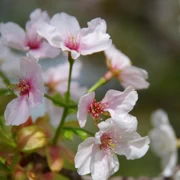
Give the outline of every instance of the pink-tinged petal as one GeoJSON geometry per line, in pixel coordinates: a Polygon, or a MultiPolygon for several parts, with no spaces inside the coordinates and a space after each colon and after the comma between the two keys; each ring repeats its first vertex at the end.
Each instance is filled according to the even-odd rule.
{"type": "Polygon", "coordinates": [[[35,107],[41,103],[42,103],[43,99],[44,91],[44,83],[42,75],[42,71],[41,67],[38,63],[35,58],[31,57],[24,57],[21,59],[20,66],[22,72],[23,78],[24,78],[29,81],[30,85],[29,99],[31,106],[31,107],[35,107]]]}
{"type": "Polygon", "coordinates": [[[114,113],[121,114],[126,114],[133,109],[134,106],[138,98],[137,92],[131,87],[127,87],[123,92],[115,90],[108,90],[105,96],[102,100],[102,103],[106,103],[107,105],[107,107],[103,110],[108,111],[112,117],[114,113]]]}
{"type": "Polygon", "coordinates": [[[41,22],[39,26],[40,26],[37,31],[38,34],[42,37],[46,39],[51,46],[58,48],[60,48],[60,43],[62,42],[62,38],[61,38],[59,33],[57,31],[55,27],[44,22],[41,22]]]}
{"type": "Polygon", "coordinates": [[[49,22],[50,20],[48,13],[45,11],[40,10],[42,9],[35,9],[30,15],[30,19],[26,24],[26,30],[32,27],[33,24],[37,22],[49,22]]]}
{"type": "Polygon", "coordinates": [[[65,13],[58,13],[56,14],[52,17],[52,18],[50,22],[51,25],[54,26],[61,35],[61,36],[65,36],[69,34],[67,33],[72,33],[72,35],[75,35],[80,29],[79,23],[78,23],[77,19],[73,16],[69,15],[65,13]]]}
{"type": "Polygon", "coordinates": [[[113,125],[112,124],[112,119],[107,119],[107,120],[102,122],[98,124],[98,127],[101,132],[106,132],[110,130],[111,129],[113,125]]]}
{"type": "Polygon", "coordinates": [[[167,113],[161,109],[159,109],[154,112],[153,113],[151,117],[153,125],[158,128],[159,127],[163,124],[169,124],[169,121],[167,113]]]}
{"type": "Polygon", "coordinates": [[[99,32],[106,33],[107,27],[105,20],[104,20],[100,18],[96,18],[94,19],[89,22],[88,23],[88,28],[85,28],[81,29],[81,35],[84,36],[89,34],[90,33],[95,32],[93,31],[99,32]]]}
{"type": "Polygon", "coordinates": [[[111,119],[113,122],[114,127],[118,134],[119,132],[120,136],[129,137],[130,135],[130,138],[132,134],[136,132],[138,123],[137,118],[129,114],[123,115],[114,114],[114,115],[111,119]]]}
{"type": "Polygon", "coordinates": [[[120,76],[120,81],[123,87],[133,86],[136,89],[145,89],[149,87],[149,83],[146,81],[148,77],[148,73],[144,70],[140,68],[134,67],[136,66],[133,66],[125,68],[121,71],[120,76]]]}
{"type": "Polygon", "coordinates": [[[165,177],[169,177],[172,176],[175,170],[177,164],[178,158],[178,156],[177,151],[173,151],[175,152],[170,153],[163,157],[161,164],[161,165],[163,169],[162,175],[165,177]]]}
{"type": "Polygon", "coordinates": [[[122,70],[122,69],[131,65],[131,62],[129,58],[119,50],[113,45],[111,45],[111,47],[105,51],[104,51],[106,58],[107,65],[109,68],[113,68],[115,70],[122,70]]]}
{"type": "Polygon", "coordinates": [[[90,92],[92,93],[89,93],[81,97],[79,101],[78,106],[77,119],[78,117],[79,124],[81,128],[85,126],[86,121],[88,113],[88,109],[92,102],[95,96],[95,92],[90,92]]]}
{"type": "Polygon", "coordinates": [[[131,160],[138,159],[144,156],[148,150],[149,148],[150,141],[148,137],[149,136],[143,137],[142,137],[137,133],[136,132],[130,137],[121,137],[121,142],[118,146],[118,144],[115,145],[115,148],[114,148],[117,153],[117,154],[121,155],[125,155],[128,160],[131,160]]]}
{"type": "Polygon", "coordinates": [[[93,32],[91,33],[90,33],[83,37],[81,37],[80,48],[80,53],[83,55],[87,55],[102,51],[106,50],[107,49],[111,46],[112,42],[112,40],[111,40],[109,35],[101,32],[93,32]]]}
{"type": "Polygon", "coordinates": [[[92,179],[95,180],[106,180],[119,169],[119,164],[117,156],[114,154],[110,154],[106,153],[102,150],[96,148],[93,153],[92,155],[91,164],[91,171],[92,179]]]}
{"type": "Polygon", "coordinates": [[[28,46],[27,48],[24,43],[25,41],[25,33],[23,29],[18,25],[12,22],[9,22],[4,24],[2,23],[0,27],[0,32],[2,36],[4,43],[10,47],[15,49],[23,51],[27,51],[28,50],[28,46]]]}
{"type": "Polygon", "coordinates": [[[53,58],[57,57],[60,53],[60,50],[56,48],[53,47],[46,42],[43,42],[40,46],[40,48],[33,50],[31,50],[27,53],[38,59],[49,58],[53,58]]]}
{"type": "Polygon", "coordinates": [[[22,96],[20,97],[19,97],[13,100],[7,105],[4,115],[6,121],[6,125],[19,125],[25,123],[28,118],[30,114],[30,110],[29,103],[27,97],[28,96],[22,96]]]}
{"type": "Polygon", "coordinates": [[[78,173],[81,175],[85,175],[90,173],[90,166],[91,158],[93,151],[94,143],[94,139],[93,137],[89,137],[78,146],[77,154],[75,156],[75,167],[78,168],[78,173]]]}
{"type": "Polygon", "coordinates": [[[103,51],[107,49],[111,46],[112,42],[109,35],[106,32],[106,22],[102,19],[98,18],[93,20],[88,23],[88,28],[85,28],[81,29],[80,34],[81,37],[80,42],[80,48],[79,48],[82,55],[86,55],[91,54],[97,52],[103,51]]]}

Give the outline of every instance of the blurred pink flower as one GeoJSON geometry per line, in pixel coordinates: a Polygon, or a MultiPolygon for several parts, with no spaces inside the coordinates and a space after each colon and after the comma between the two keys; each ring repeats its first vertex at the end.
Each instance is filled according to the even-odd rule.
{"type": "Polygon", "coordinates": [[[109,112],[112,117],[115,114],[113,113],[122,114],[126,114],[133,109],[134,106],[138,98],[137,92],[131,87],[127,87],[123,92],[115,90],[108,90],[104,97],[100,102],[96,102],[95,98],[94,100],[95,94],[95,92],[91,92],[81,97],[79,101],[78,107],[77,118],[78,118],[80,127],[84,127],[85,125],[88,113],[91,114],[91,115],[95,120],[100,118],[102,114],[106,113],[104,112],[109,112]]]}
{"type": "Polygon", "coordinates": [[[2,37],[3,43],[10,47],[20,51],[27,52],[33,56],[38,59],[47,58],[53,58],[60,54],[58,53],[60,52],[58,49],[51,46],[37,34],[37,30],[42,22],[49,22],[49,17],[46,11],[42,11],[39,9],[35,9],[30,15],[30,19],[26,24],[26,31],[23,29],[18,25],[12,22],[5,23],[1,23],[0,26],[0,32],[2,37]]]}
{"type": "MultiPolygon", "coordinates": [[[[106,61],[107,65],[110,70],[111,75],[110,76],[113,74],[113,76],[117,77],[120,81],[123,87],[125,88],[129,86],[133,86],[136,89],[141,89],[148,88],[149,84],[146,80],[148,78],[148,74],[145,70],[131,65],[131,63],[130,59],[113,45],[109,48],[109,49],[105,51],[106,61]]],[[[109,74],[108,74],[104,77],[108,79],[109,74]]]]}
{"type": "Polygon", "coordinates": [[[88,28],[82,28],[81,30],[78,22],[76,18],[65,13],[58,13],[53,16],[49,24],[44,22],[38,32],[42,37],[46,38],[51,45],[57,48],[59,48],[63,51],[70,51],[73,59],[77,59],[80,55],[86,55],[91,54],[97,52],[103,51],[110,47],[112,41],[111,41],[110,37],[106,32],[107,26],[106,28],[106,23],[103,19],[99,18],[93,19],[92,21],[88,22],[88,28]]]}
{"type": "MultiPolygon", "coordinates": [[[[60,93],[58,94],[63,95],[66,93],[68,84],[68,75],[69,63],[67,62],[63,63],[65,64],[61,64],[55,67],[50,68],[45,72],[43,74],[45,83],[47,84],[49,92],[47,92],[51,95],[55,92],[60,93]]],[[[80,97],[86,93],[88,91],[86,87],[81,87],[78,82],[74,81],[80,74],[81,67],[82,67],[80,62],[76,62],[74,65],[72,73],[72,78],[70,91],[71,93],[71,99],[75,101],[78,101],[80,97]]],[[[47,112],[50,118],[51,122],[51,124],[56,128],[60,121],[62,115],[63,109],[54,105],[51,101],[47,99],[46,102],[47,112]]]]}
{"type": "Polygon", "coordinates": [[[44,92],[44,85],[42,75],[41,67],[33,57],[25,57],[23,58],[22,58],[20,63],[20,67],[22,74],[22,78],[19,78],[19,84],[15,85],[15,90],[19,92],[19,95],[16,99],[12,100],[7,106],[4,115],[6,121],[6,125],[19,125],[25,122],[28,118],[30,114],[30,109],[36,107],[40,104],[42,104],[44,92]]]}
{"type": "Polygon", "coordinates": [[[100,131],[96,133],[95,137],[90,137],[88,138],[78,146],[78,150],[75,159],[75,167],[78,168],[78,173],[81,175],[85,175],[91,173],[93,180],[106,180],[119,169],[119,163],[116,154],[120,155],[124,155],[129,160],[138,159],[145,155],[149,148],[149,144],[150,142],[148,137],[141,137],[137,132],[137,119],[129,114],[124,115],[116,115],[112,118],[108,119],[104,122],[98,124],[100,131]]]}

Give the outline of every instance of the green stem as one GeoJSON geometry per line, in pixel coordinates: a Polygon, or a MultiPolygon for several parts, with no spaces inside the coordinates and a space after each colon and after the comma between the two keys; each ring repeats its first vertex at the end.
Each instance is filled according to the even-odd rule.
{"type": "Polygon", "coordinates": [[[76,130],[83,131],[84,132],[91,136],[93,136],[95,135],[91,132],[87,130],[80,128],[76,127],[72,127],[66,126],[64,127],[63,128],[63,129],[68,130],[73,130],[71,131],[76,130]]]}
{"type": "Polygon", "coordinates": [[[69,70],[68,83],[68,85],[66,97],[67,105],[69,103],[70,93],[70,89],[72,74],[72,70],[74,61],[71,57],[71,53],[68,54],[69,66],[70,64],[69,70]]]}
{"type": "Polygon", "coordinates": [[[66,117],[68,113],[68,108],[66,108],[68,107],[64,108],[63,114],[59,125],[56,131],[55,135],[53,139],[53,142],[52,142],[54,146],[55,144],[56,146],[60,132],[64,124],[66,117]]]}
{"type": "Polygon", "coordinates": [[[88,92],[92,92],[96,90],[98,88],[106,83],[108,81],[103,77],[101,78],[100,78],[98,82],[95,83],[88,91],[88,92]]]}
{"type": "Polygon", "coordinates": [[[0,76],[5,84],[7,85],[7,88],[10,84],[10,81],[9,80],[1,70],[0,72],[0,76]]]}
{"type": "Polygon", "coordinates": [[[68,85],[67,92],[65,97],[67,106],[65,108],[64,106],[63,114],[58,127],[55,133],[55,135],[52,142],[54,146],[55,144],[56,146],[58,139],[58,138],[60,134],[62,128],[64,124],[66,118],[68,114],[69,107],[68,106],[70,98],[70,87],[71,83],[72,71],[74,61],[71,57],[71,53],[69,51],[68,55],[69,65],[69,72],[68,81],[68,85]]]}

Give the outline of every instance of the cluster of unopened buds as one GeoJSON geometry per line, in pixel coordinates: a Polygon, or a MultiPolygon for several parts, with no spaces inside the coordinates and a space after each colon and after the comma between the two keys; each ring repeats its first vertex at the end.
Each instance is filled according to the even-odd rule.
{"type": "MultiPolygon", "coordinates": [[[[91,20],[86,28],[81,28],[76,18],[65,13],[57,13],[51,19],[45,11],[37,9],[30,14],[30,19],[26,22],[25,30],[18,25],[12,22],[4,23],[0,23],[0,61],[2,60],[0,68],[0,75],[3,95],[8,97],[9,102],[6,107],[4,113],[0,120],[0,129],[6,142],[1,141],[5,148],[0,148],[0,165],[6,169],[5,176],[15,180],[24,179],[57,179],[56,175],[62,172],[62,168],[67,168],[66,161],[75,165],[80,176],[91,174],[92,180],[106,180],[119,169],[119,163],[117,155],[124,155],[129,160],[137,159],[143,157],[149,149],[150,140],[148,136],[142,138],[137,132],[137,128],[138,122],[136,118],[128,113],[133,109],[138,97],[136,90],[148,88],[149,84],[147,81],[148,75],[146,71],[132,65],[130,59],[113,45],[109,34],[106,32],[107,28],[105,20],[98,18],[91,20]],[[77,59],[80,55],[84,56],[104,51],[108,71],[88,90],[85,86],[81,86],[77,80],[80,75],[82,64],[77,59]],[[107,91],[104,97],[100,102],[96,100],[94,91],[112,79],[117,78],[125,90],[121,91],[111,89],[107,91]],[[56,58],[62,52],[66,61],[63,65],[59,60],[59,64],[46,70],[42,68],[40,59],[56,58]],[[78,147],[76,155],[68,149],[64,143],[66,139],[72,139],[75,134],[85,140],[78,147]],[[11,82],[11,73],[8,66],[15,67],[13,59],[17,58],[21,73],[14,75],[19,82],[15,84],[11,82]],[[89,114],[94,123],[97,130],[93,135],[85,125],[87,120],[90,121],[89,114]],[[34,112],[41,105],[45,106],[45,113],[38,118],[34,118],[34,112]],[[8,126],[4,126],[4,121],[6,125],[12,125],[11,131],[8,126]],[[73,121],[75,116],[79,121],[73,121]],[[18,51],[22,52],[14,55],[18,51]],[[6,152],[6,148],[10,149],[6,152]]],[[[159,143],[152,143],[155,151],[160,152],[159,148],[165,147],[161,143],[166,136],[158,136],[159,131],[166,134],[166,129],[161,129],[160,126],[167,126],[172,133],[171,138],[167,135],[166,140],[169,140],[172,146],[167,148],[163,154],[163,158],[174,158],[175,160],[163,171],[163,175],[167,177],[171,176],[175,168],[177,159],[176,139],[166,117],[159,117],[160,121],[156,123],[154,119],[155,127],[161,130],[153,130],[150,134],[152,142],[158,142],[154,138],[159,139],[159,143]]],[[[161,110],[157,116],[165,116],[161,110]]],[[[59,175],[59,179],[63,178],[59,175]]]]}

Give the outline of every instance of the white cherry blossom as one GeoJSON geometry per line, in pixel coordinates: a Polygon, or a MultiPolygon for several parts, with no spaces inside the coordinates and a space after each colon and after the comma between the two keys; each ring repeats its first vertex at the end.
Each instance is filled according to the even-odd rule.
{"type": "MultiPolygon", "coordinates": [[[[119,79],[123,87],[125,88],[129,86],[133,86],[136,89],[141,89],[148,88],[149,84],[146,80],[147,80],[148,76],[148,74],[145,70],[131,65],[131,63],[130,59],[113,45],[111,45],[111,47],[105,51],[106,61],[106,62],[111,74],[119,79]]],[[[107,78],[109,77],[104,77],[107,78]]]]}
{"type": "Polygon", "coordinates": [[[106,33],[106,29],[107,29],[105,20],[98,18],[94,19],[89,22],[88,21],[88,26],[87,28],[83,28],[81,29],[79,24],[76,18],[65,13],[57,13],[51,18],[49,25],[48,23],[44,23],[40,26],[43,27],[39,29],[38,33],[43,37],[53,46],[57,48],[59,48],[63,51],[67,51],[71,52],[71,55],[73,59],[77,59],[80,55],[86,55],[91,54],[97,52],[103,51],[110,47],[112,40],[111,42],[110,36],[106,33]]]}
{"type": "Polygon", "coordinates": [[[20,68],[22,73],[22,77],[20,78],[19,79],[19,83],[15,85],[14,86],[14,90],[18,92],[18,97],[13,100],[8,104],[4,113],[4,116],[6,121],[6,125],[19,125],[25,122],[28,118],[29,117],[31,108],[35,108],[40,104],[42,104],[44,92],[44,83],[43,81],[41,67],[33,57],[25,57],[21,59],[20,64],[20,68]]]}
{"type": "Polygon", "coordinates": [[[109,112],[112,117],[115,114],[113,113],[122,114],[126,114],[133,109],[134,106],[138,98],[137,92],[131,87],[127,87],[123,92],[115,90],[108,90],[104,97],[100,102],[96,102],[95,97],[95,92],[91,92],[81,97],[79,101],[78,107],[77,118],[78,118],[80,127],[84,127],[85,125],[88,114],[89,113],[95,120],[101,118],[101,115],[105,113],[105,112],[109,112]]]}
{"type": "Polygon", "coordinates": [[[88,138],[78,146],[78,150],[75,159],[75,167],[78,168],[78,173],[81,175],[85,175],[91,173],[92,179],[95,180],[106,180],[119,169],[119,163],[116,154],[120,155],[124,155],[129,160],[137,159],[143,157],[149,149],[149,144],[150,142],[148,137],[142,137],[136,132],[137,128],[137,119],[129,114],[124,115],[116,115],[112,118],[108,119],[104,122],[98,124],[100,131],[96,133],[95,137],[90,137],[88,138]]]}
{"type": "Polygon", "coordinates": [[[25,30],[19,26],[19,25],[12,22],[2,23],[0,25],[0,31],[2,38],[4,44],[11,48],[24,52],[26,52],[31,55],[38,59],[47,58],[53,58],[60,54],[58,53],[60,52],[58,49],[51,46],[40,36],[37,34],[37,30],[42,22],[49,22],[49,17],[46,11],[43,11],[39,9],[35,9],[30,15],[30,19],[26,24],[25,30]]]}

